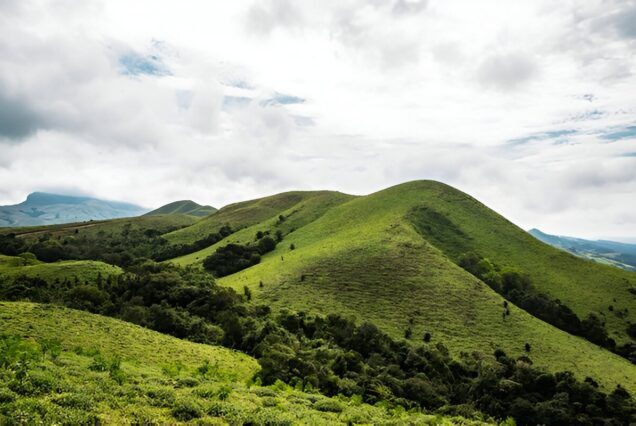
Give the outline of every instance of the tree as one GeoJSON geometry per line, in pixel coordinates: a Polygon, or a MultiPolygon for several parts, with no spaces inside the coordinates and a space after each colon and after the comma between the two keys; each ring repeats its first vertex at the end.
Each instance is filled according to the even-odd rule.
{"type": "Polygon", "coordinates": [[[276,246],[276,241],[274,241],[271,237],[267,236],[259,240],[258,245],[258,250],[261,255],[270,252],[274,250],[276,246]]]}
{"type": "Polygon", "coordinates": [[[244,294],[247,300],[247,301],[251,301],[252,297],[252,294],[250,288],[246,286],[244,286],[243,291],[244,289],[244,294]]]}

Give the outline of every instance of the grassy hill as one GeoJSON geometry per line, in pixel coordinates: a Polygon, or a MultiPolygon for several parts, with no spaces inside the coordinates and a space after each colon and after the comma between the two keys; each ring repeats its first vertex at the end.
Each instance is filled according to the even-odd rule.
{"type": "Polygon", "coordinates": [[[144,216],[98,221],[93,221],[74,223],[43,226],[24,227],[14,228],[0,228],[0,234],[14,234],[21,238],[39,238],[41,235],[46,234],[54,238],[75,235],[80,233],[95,236],[101,232],[106,233],[121,233],[125,228],[134,229],[153,229],[163,233],[171,232],[176,229],[187,227],[196,223],[198,219],[192,216],[180,214],[172,215],[144,216]]]}
{"type": "Polygon", "coordinates": [[[120,321],[83,312],[47,305],[0,301],[0,317],[4,333],[0,338],[0,424],[140,424],[196,422],[200,424],[308,424],[325,425],[355,423],[360,424],[404,424],[467,425],[484,423],[456,418],[445,418],[397,409],[393,410],[361,404],[357,399],[331,398],[297,391],[283,384],[267,387],[255,386],[250,380],[259,368],[257,362],[248,356],[228,349],[187,342],[120,321]]]}
{"type": "Polygon", "coordinates": [[[19,276],[37,277],[49,282],[57,280],[62,281],[66,279],[74,281],[76,277],[79,282],[94,282],[100,274],[102,277],[117,276],[123,272],[119,267],[107,264],[103,262],[86,260],[70,261],[63,261],[52,263],[45,263],[34,259],[16,256],[10,256],[0,255],[0,280],[3,277],[11,278],[19,276]]]}
{"type": "Polygon", "coordinates": [[[176,201],[165,205],[145,214],[145,216],[170,215],[180,214],[198,217],[204,217],[216,212],[218,210],[211,206],[206,206],[200,205],[190,200],[182,200],[180,201],[176,201]]]}
{"type": "MultiPolygon", "coordinates": [[[[636,310],[636,302],[629,289],[636,284],[636,274],[585,261],[545,245],[466,194],[438,182],[418,181],[401,185],[363,197],[340,196],[338,201],[315,217],[292,226],[294,207],[313,193],[289,193],[238,204],[225,212],[226,221],[232,218],[234,226],[245,228],[211,247],[173,261],[181,265],[197,264],[216,249],[230,242],[251,243],[257,230],[283,231],[284,240],[257,265],[219,280],[220,284],[238,289],[250,288],[255,300],[275,307],[350,314],[361,320],[370,320],[395,336],[401,337],[410,323],[415,340],[427,332],[450,346],[454,352],[478,350],[489,352],[498,346],[515,356],[523,354],[525,342],[532,344],[531,358],[538,364],[554,370],[569,369],[582,376],[597,376],[606,387],[621,383],[636,391],[636,368],[624,359],[582,339],[563,332],[513,306],[509,317],[502,317],[503,299],[485,284],[456,265],[455,261],[465,252],[474,251],[505,268],[514,268],[528,275],[539,290],[562,300],[582,317],[593,311],[605,316],[609,332],[617,341],[627,341],[626,329],[636,310]],[[629,313],[622,319],[607,310],[611,304],[629,313]],[[276,201],[276,209],[267,209],[272,201],[276,201]],[[303,200],[291,200],[303,194],[303,200]]],[[[224,222],[222,208],[217,214],[166,237],[177,240],[207,233],[224,222]]]]}
{"type": "Polygon", "coordinates": [[[298,210],[310,211],[306,215],[315,217],[332,207],[349,200],[353,196],[331,191],[294,191],[258,199],[232,204],[222,208],[215,214],[205,218],[193,225],[164,235],[171,243],[191,243],[206,236],[211,233],[217,231],[222,225],[229,225],[233,228],[241,228],[253,225],[275,217],[288,210],[290,214],[298,210]]]}

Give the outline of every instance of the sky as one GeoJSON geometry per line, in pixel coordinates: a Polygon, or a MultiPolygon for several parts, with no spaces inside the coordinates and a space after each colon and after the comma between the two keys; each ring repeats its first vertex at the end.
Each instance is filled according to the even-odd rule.
{"type": "Polygon", "coordinates": [[[324,0],[320,1],[256,0],[224,2],[201,0],[164,1],[160,0],[0,0],[0,204],[17,204],[33,191],[79,194],[155,207],[182,198],[216,206],[290,190],[330,189],[355,194],[367,194],[408,180],[437,179],[467,192],[523,228],[583,238],[636,238],[636,1],[598,0],[560,1],[324,0]]]}

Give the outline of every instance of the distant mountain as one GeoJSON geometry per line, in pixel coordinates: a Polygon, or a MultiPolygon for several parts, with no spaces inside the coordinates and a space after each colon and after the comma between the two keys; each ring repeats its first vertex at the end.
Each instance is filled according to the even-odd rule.
{"type": "Polygon", "coordinates": [[[204,206],[190,200],[183,200],[177,201],[165,205],[147,213],[145,216],[178,214],[182,214],[199,217],[207,216],[217,211],[217,209],[208,205],[204,206]]]}
{"type": "Polygon", "coordinates": [[[28,195],[25,201],[16,205],[0,206],[0,227],[34,226],[78,222],[93,220],[103,220],[116,218],[138,216],[148,211],[140,206],[121,202],[109,201],[88,197],[63,195],[39,192],[35,192],[28,195]]]}
{"type": "Polygon", "coordinates": [[[569,252],[577,256],[590,259],[602,263],[613,265],[627,270],[636,271],[636,244],[630,244],[604,240],[594,241],[571,237],[563,236],[556,236],[544,233],[537,229],[532,229],[528,232],[538,239],[548,244],[569,252]]]}

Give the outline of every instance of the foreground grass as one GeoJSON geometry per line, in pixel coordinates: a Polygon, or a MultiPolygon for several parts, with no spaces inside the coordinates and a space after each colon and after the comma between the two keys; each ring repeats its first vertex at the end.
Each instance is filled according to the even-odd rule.
{"type": "MultiPolygon", "coordinates": [[[[22,357],[19,365],[0,366],[0,424],[93,424],[168,423],[286,425],[301,424],[416,424],[447,425],[456,424],[475,425],[484,423],[457,418],[449,418],[363,404],[356,398],[330,398],[293,389],[281,383],[268,387],[257,386],[250,380],[259,369],[255,359],[231,350],[183,341],[113,319],[53,306],[13,302],[0,302],[0,320],[4,332],[24,338],[22,345],[33,349],[38,355],[30,361],[28,371],[23,375],[26,357],[22,357]]],[[[6,347],[0,347],[0,354],[7,355],[6,347]]]]}

